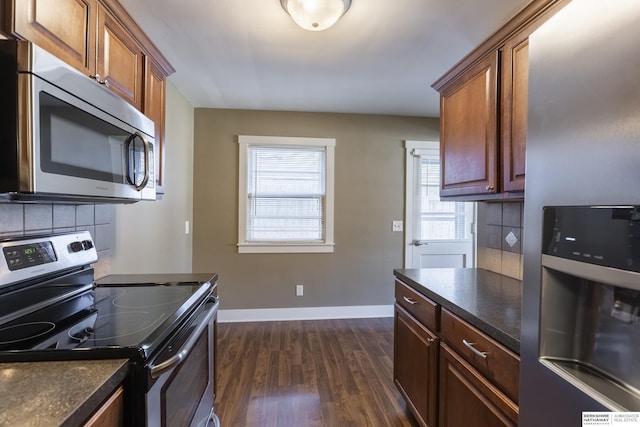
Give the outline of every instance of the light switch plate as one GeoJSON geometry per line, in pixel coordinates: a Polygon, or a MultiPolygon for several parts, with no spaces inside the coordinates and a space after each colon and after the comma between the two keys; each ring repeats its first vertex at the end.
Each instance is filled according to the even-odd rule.
{"type": "Polygon", "coordinates": [[[392,223],[392,231],[396,232],[397,231],[401,232],[402,230],[403,232],[403,221],[399,220],[394,220],[392,223]]]}

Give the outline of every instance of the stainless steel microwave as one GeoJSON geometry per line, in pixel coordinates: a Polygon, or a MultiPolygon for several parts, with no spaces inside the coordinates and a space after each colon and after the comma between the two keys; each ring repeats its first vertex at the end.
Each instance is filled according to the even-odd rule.
{"type": "Polygon", "coordinates": [[[0,201],[129,203],[141,200],[156,200],[154,169],[154,123],[139,111],[97,81],[91,79],[37,46],[26,41],[0,40],[0,201]]]}

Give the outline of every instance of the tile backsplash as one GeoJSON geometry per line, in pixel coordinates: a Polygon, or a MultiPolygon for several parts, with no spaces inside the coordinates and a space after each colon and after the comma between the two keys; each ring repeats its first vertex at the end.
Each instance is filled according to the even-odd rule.
{"type": "Polygon", "coordinates": [[[521,280],[523,267],[522,260],[523,214],[524,202],[492,202],[490,203],[478,203],[478,267],[487,269],[501,274],[521,280]]]}
{"type": "Polygon", "coordinates": [[[88,230],[92,235],[98,254],[99,261],[94,265],[96,278],[109,274],[110,268],[110,253],[113,246],[114,227],[113,220],[115,207],[111,205],[94,204],[82,205],[0,203],[0,237],[4,238],[43,234],[88,230]]]}

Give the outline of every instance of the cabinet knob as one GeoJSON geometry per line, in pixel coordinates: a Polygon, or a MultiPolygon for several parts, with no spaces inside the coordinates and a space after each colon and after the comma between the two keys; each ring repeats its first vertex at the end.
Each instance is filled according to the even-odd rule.
{"type": "Polygon", "coordinates": [[[485,186],[486,191],[492,191],[494,190],[494,186],[487,185],[486,188],[485,186]]]}

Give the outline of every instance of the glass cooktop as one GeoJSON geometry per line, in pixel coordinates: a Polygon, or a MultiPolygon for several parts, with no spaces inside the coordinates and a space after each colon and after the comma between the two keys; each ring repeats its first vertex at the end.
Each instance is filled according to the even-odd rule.
{"type": "Polygon", "coordinates": [[[175,284],[141,285],[136,284],[92,287],[79,292],[72,293],[65,300],[61,295],[66,287],[62,285],[25,291],[10,295],[14,307],[20,307],[21,316],[0,325],[0,353],[33,350],[81,349],[128,350],[133,353],[149,353],[155,346],[159,345],[184,318],[208,296],[210,285],[197,282],[175,284]],[[50,298],[54,303],[33,304],[34,311],[26,313],[36,294],[50,298]]]}

